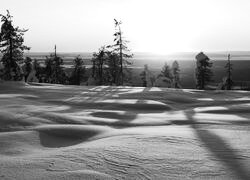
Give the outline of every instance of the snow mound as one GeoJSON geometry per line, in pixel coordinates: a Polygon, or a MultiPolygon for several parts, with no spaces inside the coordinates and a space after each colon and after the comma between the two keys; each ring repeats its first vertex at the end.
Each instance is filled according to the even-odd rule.
{"type": "Polygon", "coordinates": [[[1,146],[0,147],[0,155],[15,156],[13,157],[24,155],[29,155],[35,152],[39,152],[39,149],[43,148],[40,145],[40,141],[38,137],[38,133],[37,133],[33,131],[17,131],[15,132],[8,132],[0,133],[0,142],[1,146]]]}
{"type": "Polygon", "coordinates": [[[103,137],[106,132],[107,135],[107,132],[111,131],[111,128],[98,126],[90,126],[84,125],[86,126],[80,125],[47,125],[45,126],[41,126],[36,128],[35,130],[39,132],[39,135],[41,143],[44,147],[56,148],[61,147],[65,147],[74,145],[78,144],[103,137]]]}
{"type": "Polygon", "coordinates": [[[98,180],[108,180],[115,179],[111,176],[107,174],[91,170],[83,170],[67,171],[68,170],[64,171],[59,170],[59,171],[51,169],[52,170],[48,170],[54,173],[50,175],[44,177],[44,179],[49,179],[53,180],[60,179],[83,179],[84,176],[84,179],[89,180],[93,179],[98,180]]]}
{"type": "Polygon", "coordinates": [[[49,120],[40,118],[38,117],[30,117],[29,115],[18,113],[14,113],[6,111],[0,110],[0,132],[11,131],[19,130],[23,130],[29,127],[44,124],[51,123],[49,120]]]}
{"type": "Polygon", "coordinates": [[[68,86],[48,84],[27,84],[20,82],[0,82],[0,179],[225,179],[250,179],[249,169],[250,165],[250,115],[249,111],[250,103],[250,92],[234,91],[219,91],[179,90],[164,88],[120,87],[99,86],[95,87],[79,86],[68,86]]]}

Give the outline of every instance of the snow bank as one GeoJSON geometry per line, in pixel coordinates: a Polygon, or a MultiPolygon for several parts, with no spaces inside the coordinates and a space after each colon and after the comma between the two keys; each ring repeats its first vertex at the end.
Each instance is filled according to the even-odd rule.
{"type": "Polygon", "coordinates": [[[33,83],[29,85],[22,82],[0,82],[0,179],[250,179],[249,169],[250,165],[250,115],[249,111],[250,101],[250,93],[237,91],[213,91],[179,90],[160,88],[120,87],[98,86],[100,87],[69,86],[33,83]]]}

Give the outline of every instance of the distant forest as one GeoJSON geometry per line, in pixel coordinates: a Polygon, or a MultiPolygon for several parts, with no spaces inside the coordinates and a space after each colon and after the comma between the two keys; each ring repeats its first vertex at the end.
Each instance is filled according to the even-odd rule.
{"type": "Polygon", "coordinates": [[[0,79],[8,81],[20,81],[72,85],[88,85],[95,86],[99,85],[118,86],[135,86],[154,87],[185,88],[193,85],[198,89],[213,89],[230,90],[235,89],[246,90],[250,90],[250,84],[244,79],[240,79],[234,80],[234,65],[232,62],[230,53],[227,56],[227,61],[220,62],[223,69],[223,73],[213,68],[213,63],[209,57],[203,52],[198,53],[194,58],[193,68],[193,72],[188,72],[185,79],[190,82],[185,82],[183,77],[181,65],[176,59],[169,63],[165,63],[162,67],[160,71],[156,71],[145,63],[144,68],[140,69],[133,68],[133,63],[132,59],[134,55],[128,47],[128,42],[124,37],[122,27],[122,22],[114,19],[114,32],[110,32],[114,39],[113,44],[101,46],[97,51],[93,53],[88,63],[79,55],[73,58],[72,67],[66,67],[64,58],[58,54],[56,44],[52,53],[46,57],[43,61],[24,54],[24,52],[32,48],[24,45],[24,34],[29,30],[19,28],[19,26],[14,26],[10,12],[7,10],[6,15],[0,14],[1,21],[0,44],[1,59],[0,62],[0,79]],[[217,80],[218,73],[220,73],[221,80],[217,80]],[[137,83],[134,82],[137,78],[137,83]]]}

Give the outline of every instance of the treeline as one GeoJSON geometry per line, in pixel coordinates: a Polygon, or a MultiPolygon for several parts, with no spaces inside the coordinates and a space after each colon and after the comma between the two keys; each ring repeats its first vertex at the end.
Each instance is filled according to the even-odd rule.
{"type": "Polygon", "coordinates": [[[179,65],[177,61],[174,61],[171,68],[166,62],[162,69],[160,73],[157,75],[152,74],[150,70],[149,69],[148,65],[144,65],[144,71],[141,72],[140,76],[144,87],[150,87],[155,86],[160,87],[177,88],[181,88],[180,77],[180,69],[179,65]]]}
{"type": "MultiPolygon", "coordinates": [[[[131,85],[132,73],[130,68],[127,68],[132,64],[131,59],[133,56],[128,48],[127,43],[123,36],[123,33],[121,29],[121,22],[114,19],[115,26],[114,39],[114,44],[102,46],[97,52],[93,53],[92,60],[92,69],[86,69],[83,59],[79,56],[75,57],[74,62],[73,69],[70,73],[66,73],[63,60],[57,53],[55,45],[55,52],[46,58],[44,64],[42,64],[36,60],[29,57],[24,58],[24,50],[30,50],[30,47],[25,46],[23,37],[27,29],[22,29],[13,25],[12,18],[8,10],[6,15],[0,14],[1,19],[0,46],[0,51],[2,54],[1,63],[3,67],[0,66],[0,79],[7,80],[18,81],[23,80],[27,82],[33,82],[31,81],[46,83],[79,85],[84,82],[87,85],[131,85]]],[[[178,62],[174,61],[171,67],[167,64],[164,65],[160,73],[156,76],[152,74],[147,65],[146,65],[140,75],[142,86],[159,86],[175,88],[181,88],[180,75],[180,68],[178,62]]],[[[208,56],[201,52],[196,57],[196,67],[195,76],[197,89],[206,89],[212,81],[213,74],[211,68],[212,68],[212,64],[208,56]]],[[[227,63],[225,67],[227,75],[223,80],[219,88],[231,90],[233,86],[232,75],[232,67],[229,54],[227,63]]]]}
{"type": "MultiPolygon", "coordinates": [[[[86,81],[86,69],[84,65],[83,59],[79,56],[74,59],[74,66],[73,71],[68,75],[63,67],[63,59],[57,55],[55,46],[55,53],[46,58],[44,67],[37,60],[33,60],[28,56],[24,61],[24,51],[30,49],[30,47],[25,46],[23,37],[27,29],[20,29],[19,27],[15,27],[12,22],[12,17],[8,10],[6,15],[0,14],[2,25],[1,24],[0,41],[0,51],[3,56],[1,60],[3,67],[1,70],[0,75],[1,79],[18,81],[24,79],[26,81],[34,80],[35,79],[40,82],[59,84],[69,84],[80,85],[82,81],[86,81]]],[[[123,37],[123,33],[121,29],[121,22],[114,19],[115,23],[114,43],[111,45],[104,46],[99,49],[99,51],[93,54],[92,63],[92,72],[88,80],[91,85],[123,85],[131,80],[129,69],[126,66],[133,64],[128,60],[133,57],[127,46],[127,42],[123,37]]]]}

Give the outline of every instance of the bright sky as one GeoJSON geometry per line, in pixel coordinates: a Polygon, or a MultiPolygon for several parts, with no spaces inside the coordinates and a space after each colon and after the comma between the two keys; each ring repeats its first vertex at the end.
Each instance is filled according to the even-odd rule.
{"type": "Polygon", "coordinates": [[[52,51],[54,44],[57,44],[58,51],[71,52],[89,52],[97,51],[99,47],[111,44],[113,40],[114,26],[114,18],[122,20],[122,28],[124,32],[124,36],[130,41],[129,46],[132,51],[137,52],[169,53],[173,52],[190,51],[215,51],[246,50],[250,51],[250,0],[21,0],[0,0],[0,13],[5,14],[7,8],[14,17],[14,25],[30,29],[25,35],[25,44],[32,47],[31,51],[35,52],[48,51],[52,51]]]}

